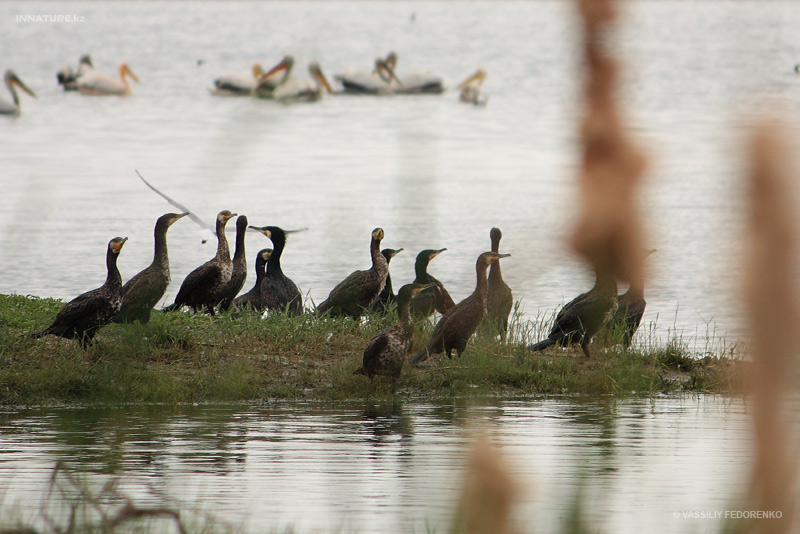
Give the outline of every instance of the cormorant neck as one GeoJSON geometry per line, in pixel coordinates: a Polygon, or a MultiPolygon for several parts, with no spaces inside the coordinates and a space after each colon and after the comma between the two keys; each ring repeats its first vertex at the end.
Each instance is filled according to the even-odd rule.
{"type": "Polygon", "coordinates": [[[421,259],[415,262],[415,268],[416,282],[418,283],[425,284],[430,283],[429,276],[427,272],[429,261],[425,261],[421,259]]]}
{"type": "Polygon", "coordinates": [[[376,268],[382,264],[387,267],[388,267],[385,257],[381,254],[380,249],[380,241],[376,239],[372,239],[370,249],[372,260],[372,265],[376,268]]]}
{"type": "Polygon", "coordinates": [[[234,260],[244,261],[245,255],[245,236],[247,225],[237,225],[235,251],[234,256],[234,260]]]}
{"type": "Polygon", "coordinates": [[[477,280],[476,289],[476,294],[484,300],[487,298],[488,289],[487,276],[487,271],[488,267],[484,262],[479,262],[476,267],[477,280]]]}
{"type": "Polygon", "coordinates": [[[397,308],[399,319],[399,323],[404,326],[408,327],[412,326],[412,318],[410,313],[410,309],[411,299],[407,298],[402,298],[401,300],[398,296],[397,308]]]}
{"type": "MultiPolygon", "coordinates": [[[[490,266],[489,271],[488,277],[489,281],[498,282],[503,281],[502,276],[501,269],[499,260],[490,266]]],[[[495,252],[497,250],[492,250],[495,252]]]]}
{"type": "Polygon", "coordinates": [[[107,252],[106,265],[107,263],[107,277],[105,283],[106,286],[113,287],[121,287],[121,276],[117,266],[118,253],[114,253],[110,248],[107,252]]]}
{"type": "Polygon", "coordinates": [[[263,261],[260,254],[259,254],[256,260],[255,268],[256,274],[256,287],[259,287],[261,281],[265,275],[265,270],[267,262],[263,261]]]}
{"type": "Polygon", "coordinates": [[[273,251],[268,261],[268,272],[282,273],[281,264],[281,258],[286,242],[286,236],[277,232],[272,232],[271,239],[273,246],[273,251]]]}
{"type": "Polygon", "coordinates": [[[630,286],[626,294],[639,299],[644,299],[644,282],[641,280],[633,282],[630,286]]]}
{"type": "Polygon", "coordinates": [[[500,239],[498,238],[494,238],[494,236],[491,240],[491,251],[495,253],[499,253],[499,247],[500,239]]]}
{"type": "Polygon", "coordinates": [[[595,287],[599,292],[617,295],[617,285],[616,280],[612,274],[610,273],[608,269],[596,269],[595,274],[596,278],[595,287]]]}
{"type": "Polygon", "coordinates": [[[161,226],[157,225],[154,232],[154,257],[153,264],[168,268],[168,252],[166,234],[167,234],[168,226],[161,226]]]}
{"type": "Polygon", "coordinates": [[[230,261],[230,254],[228,242],[225,233],[225,222],[218,219],[216,225],[216,233],[218,241],[217,257],[221,258],[226,261],[230,261]]]}

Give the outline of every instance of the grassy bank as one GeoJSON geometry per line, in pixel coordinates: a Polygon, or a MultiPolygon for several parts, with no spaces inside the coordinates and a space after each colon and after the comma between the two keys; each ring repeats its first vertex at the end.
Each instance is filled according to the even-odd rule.
{"type": "MultiPolygon", "coordinates": [[[[397,319],[377,316],[362,324],[348,318],[320,319],[310,316],[293,317],[277,314],[262,319],[257,313],[233,313],[214,316],[154,312],[150,324],[109,325],[102,329],[89,349],[84,352],[75,341],[49,336],[36,340],[23,335],[48,325],[62,306],[63,301],[0,294],[0,404],[86,403],[243,401],[298,398],[339,399],[390,395],[388,383],[379,377],[373,390],[365,377],[352,374],[359,365],[366,342],[374,333],[397,319]]],[[[523,340],[538,326],[514,320],[510,342],[500,342],[485,336],[474,337],[462,359],[433,356],[425,368],[404,367],[397,394],[442,396],[512,394],[650,394],[675,391],[738,392],[743,362],[712,356],[697,360],[678,340],[644,350],[595,352],[591,359],[584,358],[578,350],[553,350],[533,355],[525,350],[523,340]]],[[[423,346],[433,326],[427,323],[419,327],[414,345],[423,346]]]]}

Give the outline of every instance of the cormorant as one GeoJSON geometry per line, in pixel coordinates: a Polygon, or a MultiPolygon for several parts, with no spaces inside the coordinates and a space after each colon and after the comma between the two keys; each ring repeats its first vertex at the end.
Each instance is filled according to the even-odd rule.
{"type": "Polygon", "coordinates": [[[359,318],[363,313],[373,303],[385,286],[386,277],[388,273],[388,265],[380,250],[380,244],[384,236],[383,228],[375,228],[371,235],[370,252],[372,260],[372,265],[370,269],[351,273],[348,277],[337,285],[330,293],[327,299],[317,307],[317,313],[322,314],[328,312],[332,315],[348,315],[354,318],[359,318]]]}
{"type": "MultiPolygon", "coordinates": [[[[644,296],[644,285],[643,280],[635,283],[631,284],[627,292],[618,296],[618,307],[612,318],[605,327],[610,336],[621,341],[622,345],[626,348],[630,347],[633,336],[640,325],[646,306],[646,302],[644,296]]],[[[657,249],[650,249],[645,252],[645,257],[657,251],[657,249]]]]}
{"type": "MultiPolygon", "coordinates": [[[[508,318],[513,306],[513,296],[510,287],[504,282],[501,271],[500,262],[495,262],[490,266],[488,277],[488,289],[487,312],[486,320],[493,334],[499,333],[504,340],[508,327],[508,318]]],[[[490,230],[491,248],[492,252],[499,252],[499,244],[502,237],[502,233],[500,229],[495,227],[490,230]]]]}
{"type": "Polygon", "coordinates": [[[563,346],[575,343],[579,343],[586,357],[590,357],[588,346],[594,336],[610,319],[616,311],[618,306],[617,297],[617,282],[607,268],[597,267],[595,271],[595,284],[591,290],[578,296],[564,306],[557,315],[553,327],[546,339],[528,347],[531,351],[539,351],[556,344],[563,346]]]}
{"type": "Polygon", "coordinates": [[[410,360],[411,365],[425,361],[430,354],[446,352],[448,358],[452,358],[451,351],[455,349],[459,357],[464,351],[468,341],[486,314],[488,288],[487,275],[488,266],[502,258],[509,257],[511,254],[499,254],[495,252],[484,252],[478,258],[476,264],[477,283],[473,294],[460,302],[445,313],[438,322],[426,347],[414,355],[410,360]]]}
{"type": "Polygon", "coordinates": [[[157,219],[154,230],[154,258],[150,265],[128,280],[122,287],[122,301],[120,311],[113,317],[113,322],[122,323],[131,322],[138,320],[142,323],[146,323],[150,320],[151,310],[163,296],[171,280],[170,273],[166,235],[169,228],[175,222],[188,214],[167,213],[157,219]]]}
{"type": "Polygon", "coordinates": [[[83,293],[69,302],[60,310],[51,326],[43,330],[28,335],[36,338],[51,334],[70,339],[77,338],[85,349],[91,342],[98,329],[108,323],[119,310],[121,305],[121,293],[122,289],[121,278],[117,265],[118,256],[127,238],[115,237],[108,244],[106,257],[107,275],[105,283],[99,288],[83,293]]]}
{"type": "Polygon", "coordinates": [[[226,285],[221,295],[219,305],[222,310],[229,310],[234,300],[243,287],[247,277],[247,266],[245,248],[245,236],[248,226],[248,220],[245,215],[241,215],[237,218],[236,225],[236,243],[234,255],[232,262],[231,278],[226,285]]]}
{"type": "Polygon", "coordinates": [[[430,261],[439,254],[448,249],[444,248],[437,250],[428,249],[422,251],[417,255],[415,263],[415,272],[416,276],[414,282],[429,286],[421,291],[417,296],[412,299],[411,306],[411,311],[414,316],[420,318],[427,318],[436,311],[443,314],[456,305],[442,283],[427,272],[427,269],[430,261]]]}
{"type": "Polygon", "coordinates": [[[371,384],[375,375],[389,376],[392,381],[392,392],[396,392],[396,382],[399,377],[408,352],[413,344],[413,333],[414,329],[411,315],[409,309],[411,300],[424,286],[416,283],[404,285],[398,292],[397,299],[399,322],[395,325],[383,329],[371,338],[364,351],[362,367],[356,370],[354,374],[362,374],[368,376],[371,384]]]}
{"type": "Polygon", "coordinates": [[[216,233],[218,241],[218,247],[215,257],[188,274],[182,284],[173,304],[163,310],[168,311],[178,310],[183,306],[189,306],[196,312],[206,307],[213,316],[214,306],[219,303],[222,296],[222,292],[231,277],[232,271],[232,263],[227,239],[225,235],[225,224],[236,215],[224,209],[217,215],[216,224],[216,233]]]}
{"type": "Polygon", "coordinates": [[[266,272],[266,266],[273,249],[267,248],[261,250],[256,256],[255,265],[256,281],[252,289],[248,292],[236,298],[233,303],[234,308],[242,309],[249,305],[259,311],[263,311],[263,306],[261,306],[260,297],[261,293],[260,286],[266,272]]]}
{"type": "MultiPolygon", "coordinates": [[[[380,313],[386,313],[396,302],[397,298],[393,291],[390,273],[387,273],[386,282],[384,288],[379,295],[377,299],[373,304],[373,308],[377,310],[380,313]]],[[[396,249],[385,248],[381,252],[389,266],[392,258],[400,252],[404,250],[404,248],[396,249]]]]}
{"type": "Polygon", "coordinates": [[[249,227],[262,233],[272,241],[274,250],[270,256],[265,275],[260,287],[260,295],[261,309],[278,310],[288,310],[290,314],[298,315],[303,313],[303,302],[302,295],[296,284],[283,273],[280,262],[286,242],[286,231],[276,226],[269,226],[259,227],[251,226],[249,227]]]}

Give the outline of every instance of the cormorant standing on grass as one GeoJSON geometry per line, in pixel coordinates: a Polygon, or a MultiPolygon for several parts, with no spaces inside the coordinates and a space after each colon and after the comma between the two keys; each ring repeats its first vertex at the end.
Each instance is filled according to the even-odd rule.
{"type": "Polygon", "coordinates": [[[222,296],[222,292],[231,277],[232,271],[232,263],[227,239],[225,235],[225,224],[236,215],[227,210],[223,210],[217,215],[216,224],[216,233],[218,241],[218,247],[215,257],[188,274],[182,284],[173,304],[163,310],[168,311],[178,310],[183,306],[189,306],[196,312],[206,307],[213,316],[215,307],[219,302],[222,296]]]}
{"type": "Polygon", "coordinates": [[[154,230],[154,257],[151,264],[128,280],[122,287],[122,298],[120,311],[115,315],[113,322],[122,323],[131,322],[138,320],[142,323],[146,323],[150,320],[151,310],[163,296],[171,280],[167,244],[167,232],[171,225],[189,213],[188,212],[180,214],[168,213],[163,215],[157,219],[154,230]]]}
{"type": "Polygon", "coordinates": [[[617,284],[615,279],[607,268],[597,267],[595,271],[595,284],[591,290],[578,296],[564,306],[557,315],[553,327],[546,339],[528,347],[531,351],[539,351],[556,344],[563,346],[575,343],[579,343],[586,357],[590,357],[588,346],[594,336],[610,319],[616,311],[618,306],[617,297],[617,284]]]}
{"type": "Polygon", "coordinates": [[[263,306],[261,305],[260,298],[261,293],[260,286],[266,272],[266,266],[272,252],[272,248],[266,248],[258,252],[255,261],[255,267],[256,279],[255,284],[250,291],[236,298],[233,303],[233,306],[238,309],[242,309],[249,305],[259,311],[263,311],[263,306]]]}
{"type": "Polygon", "coordinates": [[[298,315],[303,313],[303,301],[301,292],[295,283],[283,273],[281,265],[281,258],[287,240],[286,231],[276,226],[269,226],[259,227],[251,226],[249,227],[262,233],[272,241],[274,249],[269,258],[265,275],[260,287],[260,301],[263,309],[276,310],[288,310],[289,314],[298,315]]]}
{"type": "MultiPolygon", "coordinates": [[[[390,307],[394,305],[397,299],[396,295],[394,294],[391,279],[390,272],[387,273],[386,282],[384,288],[379,295],[373,306],[379,313],[386,313],[390,307]]],[[[404,249],[403,248],[395,249],[386,248],[381,251],[381,253],[385,258],[388,266],[390,263],[392,258],[404,249]]]]}
{"type": "Polygon", "coordinates": [[[106,256],[107,276],[105,283],[99,288],[83,293],[66,304],[57,315],[51,326],[43,330],[28,335],[36,338],[51,334],[70,339],[77,337],[84,349],[90,344],[99,328],[108,323],[120,309],[122,287],[120,274],[117,265],[118,256],[127,238],[115,237],[108,244],[106,256]]]}
{"type": "Polygon", "coordinates": [[[499,254],[495,252],[484,252],[478,258],[476,265],[477,284],[473,294],[466,298],[449,310],[441,317],[434,330],[426,348],[422,349],[409,360],[412,365],[425,361],[430,354],[446,352],[448,358],[452,358],[451,351],[455,349],[459,357],[464,351],[468,341],[486,314],[488,286],[487,279],[487,272],[489,265],[511,254],[499,254]]]}
{"type": "Polygon", "coordinates": [[[371,235],[370,252],[372,260],[372,265],[370,269],[353,272],[333,289],[326,300],[317,307],[317,313],[321,314],[328,313],[332,315],[347,315],[358,319],[364,312],[376,299],[385,286],[386,277],[388,273],[388,265],[380,250],[380,244],[384,236],[383,228],[375,228],[371,235]]]}
{"type": "Polygon", "coordinates": [[[221,295],[219,305],[222,310],[229,310],[234,300],[243,287],[247,277],[247,267],[245,247],[245,236],[248,226],[248,220],[245,215],[241,215],[237,218],[236,225],[236,243],[234,256],[232,260],[232,267],[231,276],[221,295]]]}
{"type": "MultiPolygon", "coordinates": [[[[618,308],[611,319],[606,326],[606,329],[610,335],[616,338],[621,337],[621,343],[625,348],[629,348],[631,344],[632,338],[639,327],[646,307],[646,301],[644,297],[644,285],[643,280],[630,285],[626,293],[618,296],[618,308]]],[[[646,257],[655,252],[658,249],[650,249],[644,252],[646,257]]]]}
{"type": "Polygon", "coordinates": [[[442,314],[456,305],[442,283],[427,272],[428,264],[434,257],[448,249],[444,248],[437,250],[428,249],[420,252],[417,256],[415,263],[415,272],[416,276],[414,282],[415,283],[421,284],[430,286],[422,290],[417,296],[412,299],[411,306],[411,312],[415,317],[426,318],[433,314],[435,310],[442,314]]]}
{"type": "MultiPolygon", "coordinates": [[[[513,296],[510,287],[504,282],[501,271],[500,262],[495,262],[490,267],[488,277],[488,288],[487,311],[486,321],[489,325],[493,334],[499,333],[504,340],[508,327],[508,321],[509,315],[513,306],[513,296]]],[[[494,227],[490,230],[491,248],[492,252],[499,253],[499,244],[502,237],[502,233],[499,228],[494,227]]]]}
{"type": "Polygon", "coordinates": [[[383,329],[370,339],[364,351],[362,367],[356,370],[354,374],[362,374],[368,376],[371,384],[375,375],[389,376],[392,381],[392,392],[396,392],[396,384],[399,377],[408,352],[412,348],[414,327],[409,309],[411,299],[424,287],[420,284],[406,284],[400,290],[397,297],[397,305],[399,320],[398,324],[383,329]]]}

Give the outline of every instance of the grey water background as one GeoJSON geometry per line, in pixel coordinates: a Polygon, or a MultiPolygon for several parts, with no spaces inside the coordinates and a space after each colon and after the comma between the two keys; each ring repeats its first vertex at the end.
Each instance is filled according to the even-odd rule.
{"type": "Polygon", "coordinates": [[[572,398],[532,400],[381,401],[268,403],[263,405],[133,406],[114,408],[47,408],[0,412],[0,518],[35,518],[56,461],[63,460],[82,471],[82,481],[96,490],[112,477],[118,477],[120,491],[142,506],[169,505],[180,508],[185,521],[199,521],[208,515],[239,532],[354,532],[363,533],[448,531],[464,475],[465,458],[474,437],[487,430],[520,484],[514,517],[522,532],[557,532],[580,491],[589,523],[605,532],[721,532],[722,521],[690,517],[692,513],[748,510],[738,499],[744,494],[750,461],[749,423],[743,402],[709,395],[625,400],[572,398]]]}
{"type": "MultiPolygon", "coordinates": [[[[415,253],[426,248],[449,248],[430,267],[458,301],[472,292],[476,256],[489,247],[488,231],[493,225],[503,229],[504,274],[528,318],[548,317],[559,305],[591,286],[592,273],[564,244],[577,214],[576,167],[581,84],[575,9],[571,2],[331,2],[5,2],[0,4],[0,47],[5,68],[12,68],[39,94],[38,101],[22,96],[22,117],[0,121],[3,193],[0,197],[0,291],[68,299],[103,282],[105,243],[116,234],[130,237],[119,263],[124,280],[151,262],[153,225],[158,215],[175,209],[143,185],[133,170],[211,223],[222,208],[248,215],[252,224],[309,229],[292,236],[284,257],[284,270],[317,303],[349,272],[369,266],[369,232],[378,225],[386,229],[385,247],[406,248],[391,264],[396,285],[412,280],[415,253]],[[214,77],[231,70],[246,71],[254,60],[268,68],[289,53],[296,58],[295,76],[305,77],[308,62],[318,60],[329,77],[351,68],[367,69],[391,49],[399,54],[398,74],[427,69],[443,77],[448,90],[442,96],[330,97],[314,104],[286,106],[254,99],[210,97],[214,77]],[[141,79],[130,98],[89,97],[60,91],[55,82],[56,69],[90,52],[97,69],[112,74],[124,60],[141,79]],[[455,86],[480,66],[487,70],[487,107],[459,104],[455,86]],[[81,22],[20,22],[17,15],[76,15],[81,22]]],[[[627,2],[614,44],[624,62],[624,102],[632,133],[650,155],[651,164],[640,198],[651,242],[660,251],[651,258],[645,321],[659,339],[679,334],[695,349],[740,336],[737,286],[742,222],[743,130],[752,102],[777,104],[793,125],[800,105],[800,78],[792,69],[800,59],[797,31],[800,13],[791,2],[636,2],[627,2]]],[[[173,281],[163,302],[171,302],[185,274],[214,255],[214,238],[186,219],[169,232],[173,281]]],[[[270,242],[253,232],[247,242],[249,258],[270,242]]]]}
{"type": "MultiPolygon", "coordinates": [[[[0,292],[70,298],[103,282],[105,243],[115,235],[130,236],[119,262],[124,279],[146,266],[152,257],[152,225],[160,214],[174,209],[139,182],[133,169],[210,222],[221,208],[247,214],[253,224],[309,229],[291,237],[283,262],[285,271],[318,303],[350,271],[367,266],[369,233],[375,225],[386,229],[385,246],[407,249],[391,263],[395,284],[410,280],[417,250],[448,247],[430,268],[458,300],[473,290],[475,257],[488,247],[490,226],[503,229],[504,274],[529,318],[545,315],[591,284],[591,275],[563,244],[576,214],[576,171],[580,84],[575,12],[570,2],[333,2],[0,2],[0,56],[39,96],[38,101],[22,96],[22,116],[0,120],[0,292]],[[364,98],[331,96],[316,104],[285,106],[272,102],[209,96],[212,79],[229,70],[246,71],[254,60],[268,66],[292,53],[300,77],[309,61],[318,60],[329,77],[350,68],[369,69],[375,57],[391,50],[399,53],[398,73],[428,69],[442,76],[449,90],[440,96],[364,98]],[[55,70],[89,52],[99,70],[110,73],[124,60],[140,78],[130,98],[93,98],[61,92],[55,83],[55,70]],[[454,86],[481,65],[487,70],[487,107],[459,104],[454,86]],[[16,15],[73,14],[84,22],[24,23],[16,15]]],[[[591,520],[611,532],[718,531],[719,522],[672,517],[678,511],[734,509],[749,466],[746,407],[740,401],[701,396],[641,399],[498,399],[434,403],[413,401],[160,407],[6,409],[0,412],[0,509],[33,518],[55,462],[65,459],[94,484],[119,475],[123,490],[144,502],[172,497],[253,532],[293,524],[303,531],[425,532],[427,522],[445,530],[459,486],[465,444],[481,421],[490,427],[526,490],[517,515],[527,530],[552,531],[568,510],[570,499],[583,484],[591,520]]],[[[795,135],[800,79],[792,69],[800,61],[799,12],[792,2],[628,2],[614,44],[625,63],[624,103],[632,132],[652,158],[641,198],[653,246],[646,321],[657,321],[655,336],[679,334],[700,349],[722,336],[740,336],[738,293],[743,216],[743,129],[756,103],[779,106],[795,135]]],[[[169,231],[173,281],[165,300],[170,303],[184,275],[215,253],[209,234],[183,219],[169,231]]],[[[250,258],[269,241],[253,233],[247,243],[250,258]]]]}

